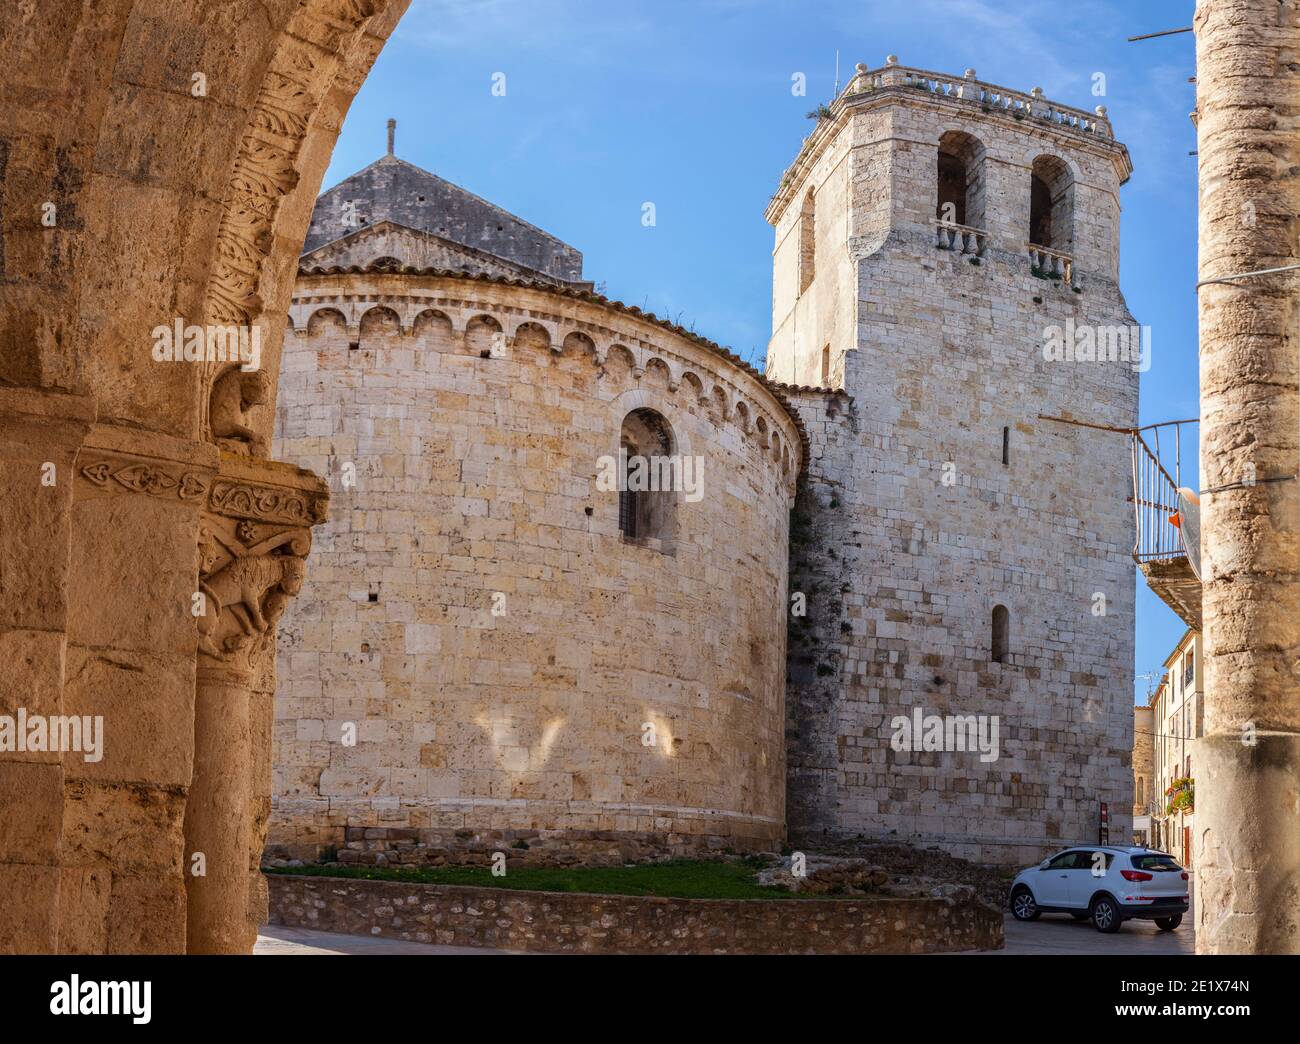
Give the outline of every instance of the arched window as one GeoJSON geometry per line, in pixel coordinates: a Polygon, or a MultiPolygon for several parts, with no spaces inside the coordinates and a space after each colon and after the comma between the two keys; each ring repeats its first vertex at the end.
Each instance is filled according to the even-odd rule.
{"type": "Polygon", "coordinates": [[[1029,244],[1051,249],[1060,253],[1071,253],[1073,249],[1074,201],[1074,179],[1069,167],[1058,157],[1043,155],[1034,160],[1031,176],[1029,244]]]}
{"type": "Polygon", "coordinates": [[[1143,805],[1145,798],[1144,777],[1138,776],[1136,782],[1135,803],[1140,807],[1143,805]]]}
{"type": "Polygon", "coordinates": [[[798,248],[799,252],[799,293],[802,294],[813,282],[815,275],[815,199],[814,189],[809,189],[805,196],[800,215],[798,248]]]}
{"type": "Polygon", "coordinates": [[[992,662],[1001,664],[1006,663],[1009,653],[1009,613],[1006,607],[1002,605],[995,605],[992,612],[992,662]]]}
{"type": "Polygon", "coordinates": [[[661,549],[668,550],[674,534],[676,491],[679,481],[672,430],[662,415],[648,408],[640,408],[629,413],[622,422],[620,438],[621,458],[619,492],[619,528],[625,540],[640,543],[657,542],[661,549]]]}
{"type": "Polygon", "coordinates": [[[985,217],[985,148],[977,138],[960,131],[948,131],[939,140],[936,219],[983,230],[985,217]]]}

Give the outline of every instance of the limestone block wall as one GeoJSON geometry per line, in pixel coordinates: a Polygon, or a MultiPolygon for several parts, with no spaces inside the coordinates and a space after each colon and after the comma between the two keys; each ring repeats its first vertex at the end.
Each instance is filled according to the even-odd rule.
{"type": "Polygon", "coordinates": [[[1149,706],[1134,706],[1134,734],[1132,759],[1134,783],[1134,796],[1132,813],[1134,817],[1150,814],[1155,804],[1154,796],[1160,794],[1161,788],[1155,765],[1155,735],[1157,731],[1153,708],[1149,706]]]}
{"type": "MultiPolygon", "coordinates": [[[[851,400],[851,415],[830,423],[823,395],[805,392],[796,397],[810,435],[808,535],[792,542],[792,587],[819,590],[803,664],[793,655],[788,711],[798,743],[790,774],[791,839],[831,835],[896,836],[941,846],[977,861],[1025,863],[1062,844],[1096,840],[1100,803],[1110,806],[1112,839],[1130,833],[1134,587],[1130,461],[1124,437],[1050,422],[1039,415],[1073,417],[1103,426],[1136,424],[1138,363],[1049,361],[1042,350],[1050,327],[1134,324],[1117,286],[1118,190],[1128,159],[1107,133],[1067,129],[1037,116],[988,113],[923,89],[899,89],[863,103],[866,123],[854,130],[857,109],[841,109],[837,126],[865,149],[862,170],[851,172],[853,213],[828,216],[830,226],[857,231],[847,246],[856,255],[855,338],[835,376],[851,400]],[[935,248],[937,142],[952,128],[977,136],[985,149],[987,247],[974,265],[969,254],[935,248]],[[1043,151],[1058,156],[1076,172],[1074,284],[1035,277],[1026,251],[1030,164],[1043,151]],[[926,715],[972,715],[999,719],[999,757],[984,763],[976,751],[894,751],[892,722],[919,709],[926,715]],[[1007,654],[995,663],[992,612],[1005,607],[1010,622],[1007,654]]],[[[795,176],[769,212],[779,228],[801,197],[799,179],[838,128],[827,120],[792,167],[795,176]]],[[[843,316],[824,316],[823,328],[844,322],[843,316]]]]}
{"type": "MultiPolygon", "coordinates": [[[[967,134],[979,147],[980,215],[967,217],[986,233],[980,253],[1029,269],[1031,178],[1036,158],[1050,157],[1067,167],[1073,219],[1066,234],[1077,273],[1094,273],[1109,284],[1118,280],[1119,187],[1132,170],[1125,147],[1114,140],[1104,115],[1085,128],[1061,121],[1061,110],[1038,95],[1020,95],[959,77],[924,81],[895,64],[878,74],[860,71],[806,141],[780,183],[766,214],[774,229],[773,332],[769,348],[768,374],[788,383],[842,385],[842,355],[857,343],[854,283],[859,262],[890,242],[916,237],[934,247],[940,139],[947,133],[967,134]],[[816,203],[814,284],[803,290],[797,277],[803,214],[810,192],[816,203]],[[832,381],[821,381],[821,352],[830,345],[832,381]]],[[[929,317],[900,315],[899,321],[920,321],[929,317]]]]}
{"type": "Polygon", "coordinates": [[[275,793],[270,843],[293,854],[423,839],[439,850],[465,839],[547,837],[556,832],[605,840],[661,834],[672,843],[767,848],[784,838],[784,705],[787,527],[804,436],[774,389],[721,349],[591,295],[478,278],[348,272],[301,275],[283,357],[276,453],[328,475],[334,496],[331,520],[317,535],[304,586],[282,623],[275,735],[275,793]],[[667,549],[627,542],[618,529],[618,494],[597,489],[598,458],[618,452],[622,420],[636,408],[654,408],[669,425],[677,452],[703,457],[702,498],[676,503],[676,533],[667,549]]]}

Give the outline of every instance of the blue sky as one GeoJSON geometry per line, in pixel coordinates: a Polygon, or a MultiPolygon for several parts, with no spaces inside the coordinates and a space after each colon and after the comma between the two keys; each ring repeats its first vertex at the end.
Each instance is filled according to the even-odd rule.
{"type": "MultiPolygon", "coordinates": [[[[1122,287],[1134,316],[1152,328],[1152,369],[1142,377],[1141,423],[1198,415],[1196,296],[1196,141],[1188,114],[1194,106],[1194,41],[1190,34],[1130,44],[1126,36],[1192,24],[1193,0],[1146,0],[1142,3],[962,0],[778,2],[774,0],[414,0],[352,106],[324,182],[329,186],[382,155],[388,117],[398,119],[397,154],[524,217],[584,251],[586,275],[613,297],[680,322],[761,366],[770,327],[772,231],[762,216],[767,201],[812,125],[804,113],[832,96],[838,49],[842,83],[858,61],[877,68],[891,52],[907,65],[955,73],[974,66],[981,79],[1025,91],[1041,85],[1049,98],[1087,109],[1106,103],[1118,137],[1130,147],[1136,173],[1123,191],[1122,287]],[[656,227],[641,225],[642,203],[656,204],[656,227]],[[792,96],[791,77],[806,74],[807,97],[792,96]],[[1106,97],[1092,96],[1096,72],[1105,73],[1106,97]],[[493,74],[505,73],[505,96],[492,95],[493,74]]],[[[1156,671],[1185,628],[1138,578],[1137,673],[1156,671]]],[[[1123,437],[1098,434],[1097,452],[1127,452],[1123,437]]],[[[1184,454],[1184,483],[1195,486],[1195,452],[1184,454]]]]}

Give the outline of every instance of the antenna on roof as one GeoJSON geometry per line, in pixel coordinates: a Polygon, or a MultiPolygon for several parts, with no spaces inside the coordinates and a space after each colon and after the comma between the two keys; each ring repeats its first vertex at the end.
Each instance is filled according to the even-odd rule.
{"type": "Polygon", "coordinates": [[[834,88],[832,98],[838,98],[839,88],[840,66],[840,53],[838,48],[835,53],[835,75],[834,88]]]}
{"type": "Polygon", "coordinates": [[[390,117],[387,122],[387,155],[394,155],[395,134],[396,120],[390,117]]]}

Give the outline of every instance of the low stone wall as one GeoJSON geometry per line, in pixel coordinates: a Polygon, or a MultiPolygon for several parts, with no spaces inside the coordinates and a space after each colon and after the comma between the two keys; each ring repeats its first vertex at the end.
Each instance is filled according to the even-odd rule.
{"type": "Polygon", "coordinates": [[[678,954],[732,953],[777,954],[931,953],[1003,947],[1002,913],[974,898],[775,900],[703,900],[560,893],[269,874],[271,924],[419,942],[557,953],[628,954],[653,953],[678,954]]]}

